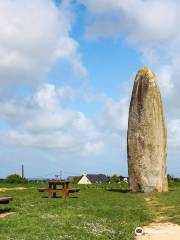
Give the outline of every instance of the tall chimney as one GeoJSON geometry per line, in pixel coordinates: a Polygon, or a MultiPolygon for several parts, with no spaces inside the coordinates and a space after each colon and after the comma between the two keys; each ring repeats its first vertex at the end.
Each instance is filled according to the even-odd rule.
{"type": "Polygon", "coordinates": [[[24,180],[24,165],[22,163],[22,177],[24,180]]]}

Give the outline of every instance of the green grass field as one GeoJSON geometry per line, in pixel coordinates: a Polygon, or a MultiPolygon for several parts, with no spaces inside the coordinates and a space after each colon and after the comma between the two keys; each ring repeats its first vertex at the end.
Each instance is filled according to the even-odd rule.
{"type": "MultiPolygon", "coordinates": [[[[81,192],[73,194],[67,199],[59,198],[55,198],[48,200],[46,193],[41,193],[37,192],[37,188],[42,186],[35,184],[27,184],[23,186],[27,189],[19,191],[11,190],[4,193],[0,192],[0,196],[9,196],[13,197],[13,202],[8,205],[0,205],[0,212],[6,211],[15,212],[15,214],[0,219],[0,239],[7,240],[56,240],[60,239],[83,240],[89,240],[98,239],[106,240],[110,239],[117,240],[129,240],[134,239],[134,227],[146,225],[157,219],[164,221],[172,221],[180,224],[180,183],[170,184],[170,191],[167,193],[153,193],[147,194],[126,192],[127,188],[118,184],[80,186],[81,192]]],[[[0,184],[0,188],[5,187],[15,188],[17,185],[10,185],[0,184]]]]}

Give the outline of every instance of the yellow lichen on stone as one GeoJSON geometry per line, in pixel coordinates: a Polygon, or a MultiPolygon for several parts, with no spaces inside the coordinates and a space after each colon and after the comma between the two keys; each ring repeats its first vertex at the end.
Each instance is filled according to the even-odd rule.
{"type": "Polygon", "coordinates": [[[140,71],[140,73],[145,74],[147,74],[149,72],[149,68],[147,67],[143,67],[140,71]]]}

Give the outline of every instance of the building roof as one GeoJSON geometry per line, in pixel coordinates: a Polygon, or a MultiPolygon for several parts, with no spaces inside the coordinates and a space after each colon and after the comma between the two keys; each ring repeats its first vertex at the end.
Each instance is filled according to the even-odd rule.
{"type": "Polygon", "coordinates": [[[104,183],[109,181],[109,179],[106,175],[102,174],[87,174],[86,176],[90,181],[92,183],[104,183]]]}
{"type": "Polygon", "coordinates": [[[68,176],[67,179],[68,181],[72,181],[75,176],[68,176]]]}

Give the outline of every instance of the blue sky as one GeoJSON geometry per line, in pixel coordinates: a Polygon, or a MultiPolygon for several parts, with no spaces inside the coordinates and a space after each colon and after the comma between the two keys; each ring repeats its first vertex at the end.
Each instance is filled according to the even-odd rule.
{"type": "Polygon", "coordinates": [[[64,177],[71,175],[79,175],[85,172],[90,173],[98,173],[127,175],[126,135],[129,103],[135,74],[143,66],[148,66],[156,73],[164,103],[168,134],[168,173],[175,175],[180,175],[179,153],[180,141],[180,111],[178,98],[180,87],[179,81],[180,75],[179,65],[180,61],[179,55],[180,33],[178,29],[180,18],[179,14],[180,6],[179,1],[173,0],[100,0],[66,0],[62,1],[44,0],[33,0],[29,1],[19,0],[4,0],[0,5],[0,110],[0,162],[1,166],[0,177],[4,177],[12,173],[20,173],[22,163],[25,167],[25,173],[27,177],[53,177],[61,169],[64,177]]]}

